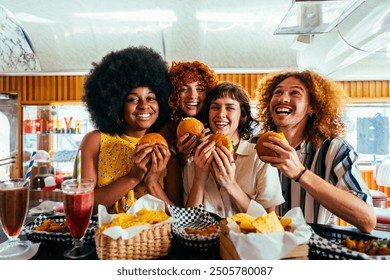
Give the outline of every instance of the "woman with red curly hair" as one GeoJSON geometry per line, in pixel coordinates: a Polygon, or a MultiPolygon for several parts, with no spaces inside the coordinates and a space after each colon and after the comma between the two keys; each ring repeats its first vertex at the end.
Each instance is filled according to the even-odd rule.
{"type": "Polygon", "coordinates": [[[188,158],[200,140],[195,135],[185,135],[178,139],[176,136],[176,130],[179,123],[183,118],[190,117],[194,117],[201,120],[201,114],[206,97],[206,93],[212,89],[217,85],[218,81],[216,73],[204,63],[198,61],[188,62],[177,62],[173,61],[169,70],[169,74],[172,90],[168,103],[171,110],[171,121],[160,131],[173,149],[174,153],[179,156],[182,161],[188,158]]]}
{"type": "Polygon", "coordinates": [[[311,223],[328,224],[334,214],[365,232],[370,232],[375,226],[376,220],[372,205],[372,199],[368,189],[360,174],[357,164],[357,154],[354,150],[343,138],[345,127],[342,119],[343,111],[344,93],[338,85],[310,70],[299,72],[281,72],[267,76],[260,81],[257,91],[259,120],[262,125],[262,132],[271,131],[284,132],[288,143],[276,137],[268,137],[273,143],[263,143],[264,146],[275,151],[279,156],[261,156],[260,159],[279,169],[282,190],[286,202],[278,208],[280,216],[293,207],[301,207],[307,222],[311,223]]]}
{"type": "Polygon", "coordinates": [[[198,137],[194,135],[186,134],[178,139],[176,131],[179,123],[183,118],[190,117],[195,117],[202,121],[201,117],[206,97],[206,93],[212,89],[217,85],[218,81],[216,73],[205,64],[199,61],[187,62],[177,62],[173,61],[169,71],[169,76],[171,83],[172,90],[168,102],[171,112],[171,120],[160,129],[159,133],[163,135],[167,141],[171,151],[171,155],[167,167],[170,171],[175,173],[176,176],[169,176],[169,178],[175,178],[168,183],[175,185],[179,185],[181,193],[176,195],[182,197],[183,186],[182,173],[182,167],[185,165],[186,161],[191,155],[194,149],[201,141],[198,137]]]}

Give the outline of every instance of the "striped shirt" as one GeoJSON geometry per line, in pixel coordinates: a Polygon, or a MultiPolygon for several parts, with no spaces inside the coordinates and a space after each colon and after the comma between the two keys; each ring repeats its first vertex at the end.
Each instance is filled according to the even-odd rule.
{"type": "MultiPolygon", "coordinates": [[[[315,149],[310,142],[303,142],[297,150],[297,152],[304,166],[334,186],[352,193],[367,203],[372,205],[372,199],[368,188],[363,179],[357,166],[358,156],[352,147],[342,138],[337,137],[330,139],[326,139],[318,149],[315,149]]],[[[314,198],[301,187],[299,183],[292,180],[279,172],[282,188],[282,192],[286,202],[278,207],[278,212],[282,217],[289,209],[300,206],[307,222],[311,223],[328,224],[333,214],[313,199],[314,198]]]]}

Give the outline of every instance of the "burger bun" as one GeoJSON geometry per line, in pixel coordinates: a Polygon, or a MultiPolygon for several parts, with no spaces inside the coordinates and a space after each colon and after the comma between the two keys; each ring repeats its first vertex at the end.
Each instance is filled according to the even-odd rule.
{"type": "Polygon", "coordinates": [[[162,144],[168,147],[168,144],[164,137],[161,134],[157,133],[147,133],[140,139],[139,144],[148,143],[151,145],[158,144],[162,144]]]}
{"type": "Polygon", "coordinates": [[[177,137],[180,138],[187,133],[191,135],[195,135],[201,139],[205,137],[205,136],[204,132],[205,128],[202,122],[201,123],[198,119],[191,117],[187,117],[180,121],[177,128],[177,137]]]}
{"type": "Polygon", "coordinates": [[[271,131],[261,134],[256,143],[256,146],[255,146],[258,156],[269,156],[278,157],[279,155],[274,151],[264,146],[263,145],[264,142],[272,143],[269,139],[270,136],[273,136],[281,139],[287,142],[287,140],[283,132],[276,132],[271,131]]]}
{"type": "Polygon", "coordinates": [[[233,144],[230,138],[230,137],[227,136],[221,133],[216,133],[211,135],[210,136],[209,140],[210,142],[214,141],[215,142],[217,147],[222,147],[222,146],[226,147],[232,154],[234,151],[233,144]]]}

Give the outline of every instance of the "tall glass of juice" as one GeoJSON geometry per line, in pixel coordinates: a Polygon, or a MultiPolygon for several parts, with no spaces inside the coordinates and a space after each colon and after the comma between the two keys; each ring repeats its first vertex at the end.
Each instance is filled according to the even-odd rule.
{"type": "Polygon", "coordinates": [[[24,224],[28,210],[29,198],[29,194],[28,179],[21,179],[13,179],[0,181],[0,222],[4,232],[8,238],[8,244],[0,249],[0,258],[10,258],[19,256],[28,251],[31,247],[31,241],[22,241],[18,238],[24,224]]]}
{"type": "Polygon", "coordinates": [[[85,257],[93,252],[94,250],[93,246],[85,244],[84,235],[89,225],[93,209],[94,195],[94,182],[90,179],[83,178],[79,181],[75,179],[64,180],[62,183],[63,202],[66,221],[67,221],[70,233],[73,239],[72,242],[73,247],[69,248],[64,252],[64,256],[68,258],[76,259],[85,257]]]}

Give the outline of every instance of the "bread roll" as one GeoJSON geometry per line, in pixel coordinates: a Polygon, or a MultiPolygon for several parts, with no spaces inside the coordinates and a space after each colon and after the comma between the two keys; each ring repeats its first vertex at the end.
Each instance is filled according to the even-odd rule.
{"type": "Polygon", "coordinates": [[[200,139],[204,137],[205,136],[204,132],[203,132],[205,128],[202,122],[201,123],[198,119],[191,117],[186,117],[188,118],[184,118],[182,121],[181,120],[177,128],[177,137],[179,138],[188,133],[192,135],[194,135],[200,138],[200,139]]]}
{"type": "Polygon", "coordinates": [[[267,142],[272,143],[269,139],[268,137],[271,136],[277,137],[287,142],[287,140],[283,132],[276,132],[270,131],[262,134],[259,138],[256,143],[256,149],[258,156],[273,156],[277,157],[278,155],[277,153],[270,149],[264,146],[263,145],[264,142],[267,142]]]}
{"type": "Polygon", "coordinates": [[[147,133],[140,139],[139,144],[145,143],[149,143],[151,145],[158,144],[162,144],[168,147],[168,144],[164,137],[161,134],[157,133],[147,133]]]}
{"type": "Polygon", "coordinates": [[[232,153],[234,152],[234,149],[233,144],[230,138],[230,137],[220,133],[214,133],[216,134],[212,134],[209,139],[210,142],[214,141],[215,142],[217,147],[221,147],[224,146],[232,153]]]}

